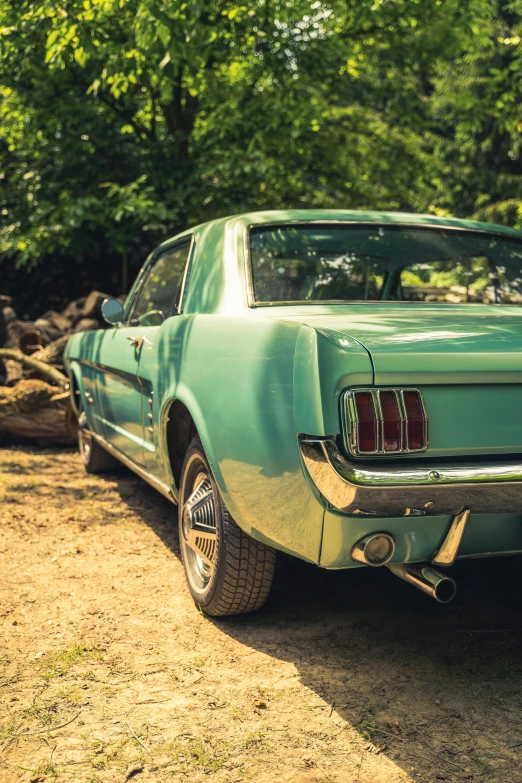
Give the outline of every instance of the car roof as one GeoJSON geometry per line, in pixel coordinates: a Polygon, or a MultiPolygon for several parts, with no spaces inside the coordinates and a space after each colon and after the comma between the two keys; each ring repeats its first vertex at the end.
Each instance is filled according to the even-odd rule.
{"type": "Polygon", "coordinates": [[[308,221],[363,222],[387,223],[392,224],[457,228],[505,234],[522,239],[522,231],[506,226],[458,218],[406,212],[386,212],[361,210],[303,209],[293,209],[289,210],[268,210],[247,212],[215,219],[195,226],[177,235],[179,237],[198,233],[221,223],[225,227],[233,224],[240,227],[245,227],[253,225],[308,221]]]}

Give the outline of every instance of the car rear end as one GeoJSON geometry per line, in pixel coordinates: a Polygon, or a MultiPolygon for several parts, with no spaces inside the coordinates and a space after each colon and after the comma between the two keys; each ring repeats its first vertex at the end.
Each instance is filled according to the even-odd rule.
{"type": "Polygon", "coordinates": [[[270,316],[301,323],[295,366],[295,421],[305,473],[326,508],[320,565],[330,568],[385,565],[441,601],[453,596],[449,579],[436,571],[449,566],[458,558],[522,552],[522,268],[522,233],[501,234],[493,227],[385,225],[376,224],[342,225],[322,222],[274,227],[256,227],[250,246],[254,296],[258,306],[270,307],[270,316]],[[354,346],[365,350],[371,379],[344,384],[355,353],[354,346]]]}

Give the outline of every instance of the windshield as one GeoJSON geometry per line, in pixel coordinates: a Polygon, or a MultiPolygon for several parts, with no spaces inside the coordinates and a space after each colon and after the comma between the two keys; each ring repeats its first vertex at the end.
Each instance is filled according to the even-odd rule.
{"type": "Polygon", "coordinates": [[[259,303],[298,302],[402,301],[406,302],[522,304],[522,242],[502,235],[453,229],[421,228],[404,226],[307,224],[279,225],[252,227],[250,231],[250,263],[255,300],[259,303]]]}

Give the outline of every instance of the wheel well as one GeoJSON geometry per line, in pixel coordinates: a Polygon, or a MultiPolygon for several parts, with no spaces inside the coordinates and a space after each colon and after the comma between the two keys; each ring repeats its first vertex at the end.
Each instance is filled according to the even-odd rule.
{"type": "Polygon", "coordinates": [[[170,464],[176,487],[180,488],[181,472],[185,456],[193,437],[198,433],[191,415],[187,407],[180,400],[175,400],[170,407],[168,417],[166,431],[166,439],[170,464]]]}
{"type": "Polygon", "coordinates": [[[71,405],[74,412],[77,416],[79,415],[81,406],[80,390],[78,382],[74,372],[71,371],[69,376],[71,405]]]}

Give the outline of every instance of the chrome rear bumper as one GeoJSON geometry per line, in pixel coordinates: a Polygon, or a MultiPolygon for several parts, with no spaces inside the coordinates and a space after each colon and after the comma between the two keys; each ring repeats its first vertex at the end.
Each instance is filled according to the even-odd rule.
{"type": "Polygon", "coordinates": [[[303,460],[310,477],[321,494],[335,509],[350,514],[367,514],[381,517],[423,514],[438,515],[455,515],[464,506],[469,507],[472,513],[505,513],[522,512],[522,460],[500,460],[476,463],[450,462],[430,467],[412,461],[404,462],[401,466],[387,464],[367,466],[348,461],[339,451],[333,439],[308,439],[301,440],[300,445],[303,460]]]}

